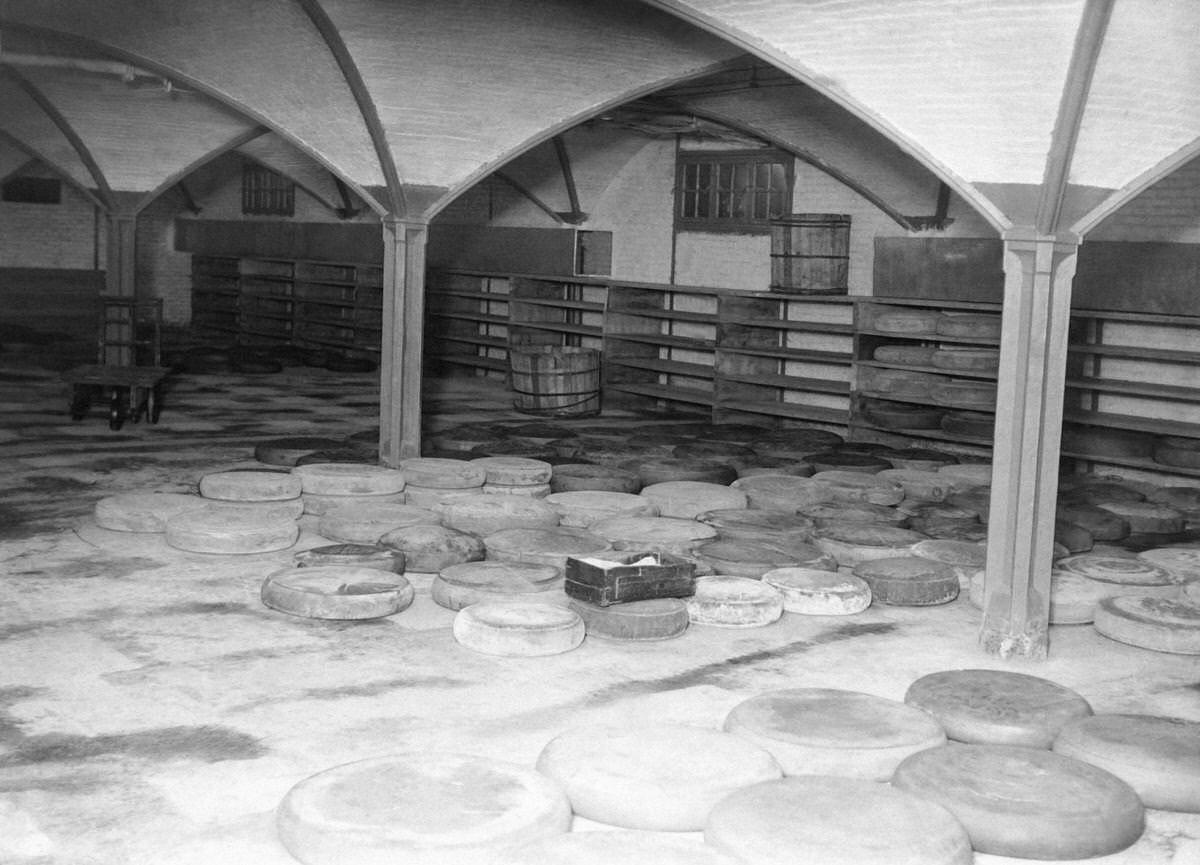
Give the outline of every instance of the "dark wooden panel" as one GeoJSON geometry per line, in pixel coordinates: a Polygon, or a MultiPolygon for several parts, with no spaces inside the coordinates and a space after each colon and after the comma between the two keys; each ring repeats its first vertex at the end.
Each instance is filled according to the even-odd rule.
{"type": "Polygon", "coordinates": [[[1097,242],[1084,242],[1080,248],[1072,299],[1073,306],[1080,308],[1148,313],[1200,315],[1200,245],[1156,242],[1097,242]]]}
{"type": "Polygon", "coordinates": [[[873,296],[998,302],[1002,301],[1004,285],[1002,241],[996,238],[931,238],[881,237],[875,240],[873,296]]]}
{"type": "Polygon", "coordinates": [[[572,229],[443,225],[430,225],[427,255],[428,267],[435,268],[554,275],[573,275],[576,267],[576,231],[572,229]]]}
{"type": "Polygon", "coordinates": [[[383,260],[383,244],[380,224],[374,223],[319,223],[236,220],[227,221],[179,219],[176,223],[176,250],[211,256],[286,258],[306,260],[381,264],[383,260]]]}

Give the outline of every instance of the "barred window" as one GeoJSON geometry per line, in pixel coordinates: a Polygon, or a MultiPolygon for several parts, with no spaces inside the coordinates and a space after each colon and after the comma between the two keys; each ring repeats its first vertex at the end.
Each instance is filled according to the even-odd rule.
{"type": "Polygon", "coordinates": [[[258,165],[248,164],[243,168],[242,189],[242,210],[244,214],[290,216],[294,215],[295,184],[279,173],[258,165]]]}
{"type": "Polygon", "coordinates": [[[791,212],[792,184],[792,159],[782,152],[769,150],[731,152],[701,151],[680,154],[677,165],[677,199],[676,220],[678,228],[710,231],[766,231],[770,220],[784,216],[791,212]]]}

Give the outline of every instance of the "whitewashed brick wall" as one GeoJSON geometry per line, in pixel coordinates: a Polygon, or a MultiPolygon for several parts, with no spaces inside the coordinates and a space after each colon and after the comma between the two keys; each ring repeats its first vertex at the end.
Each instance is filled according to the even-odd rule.
{"type": "MultiPolygon", "coordinates": [[[[95,269],[97,259],[104,266],[105,223],[102,215],[97,215],[95,206],[72,185],[62,182],[62,202],[56,205],[44,204],[28,204],[0,201],[0,268],[95,269]],[[99,220],[99,236],[97,240],[97,220],[99,220]]],[[[55,177],[48,171],[31,170],[27,175],[38,177],[55,177]]]]}

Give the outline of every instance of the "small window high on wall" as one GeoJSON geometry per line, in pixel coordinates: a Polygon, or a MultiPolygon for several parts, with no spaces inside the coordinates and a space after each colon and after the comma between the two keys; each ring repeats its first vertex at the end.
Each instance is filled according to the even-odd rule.
{"type": "Polygon", "coordinates": [[[48,204],[55,205],[61,203],[62,185],[59,179],[21,176],[8,179],[0,185],[0,199],[6,202],[36,204],[48,204]]]}
{"type": "Polygon", "coordinates": [[[793,175],[793,159],[783,152],[771,150],[747,151],[700,151],[680,153],[677,162],[676,205],[676,226],[682,230],[711,231],[768,231],[770,220],[786,216],[791,210],[793,175]]]}
{"type": "Polygon", "coordinates": [[[294,216],[295,184],[279,173],[259,165],[247,164],[243,168],[242,189],[242,210],[243,214],[287,216],[294,216]]]}

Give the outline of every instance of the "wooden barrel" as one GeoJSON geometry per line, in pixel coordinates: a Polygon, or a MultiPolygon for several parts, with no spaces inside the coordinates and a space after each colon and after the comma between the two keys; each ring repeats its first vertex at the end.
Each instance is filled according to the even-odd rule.
{"type": "Polygon", "coordinates": [[[824,214],[798,214],[772,221],[770,228],[771,244],[771,292],[791,294],[847,294],[848,285],[850,215],[824,214]]]}
{"type": "Polygon", "coordinates": [[[598,414],[600,410],[600,352],[595,349],[559,346],[531,346],[509,351],[512,389],[517,394],[513,408],[525,413],[550,416],[573,417],[584,417],[598,414]]]}

